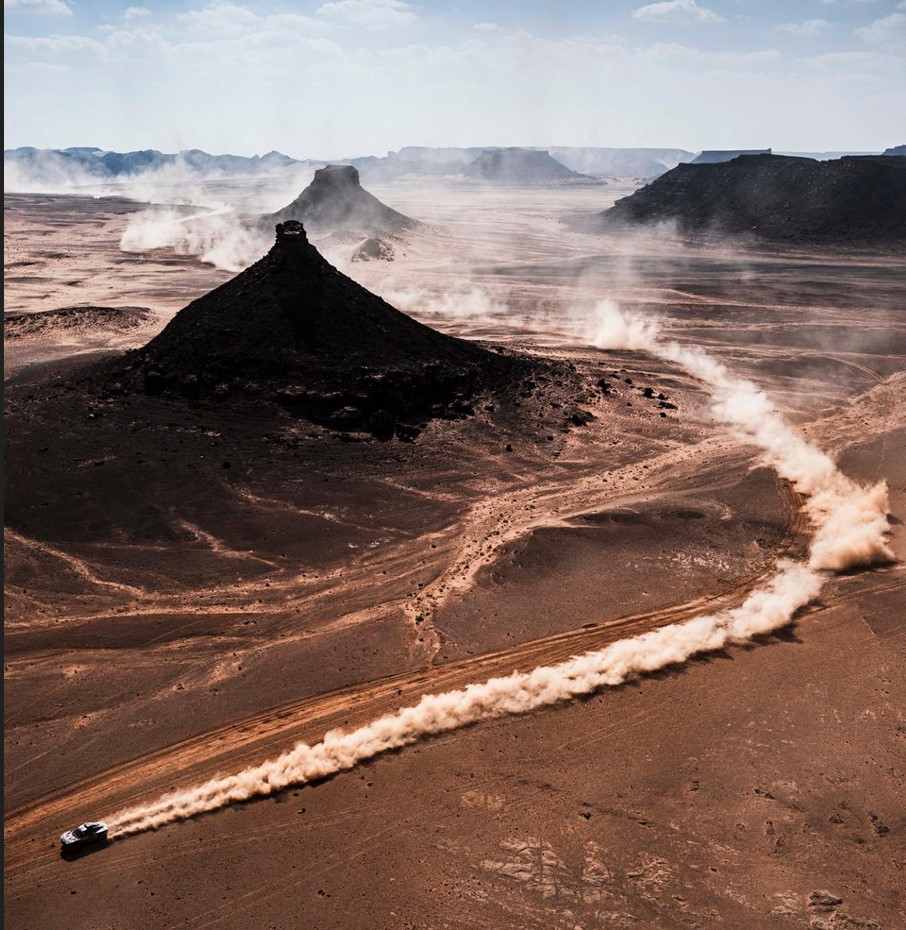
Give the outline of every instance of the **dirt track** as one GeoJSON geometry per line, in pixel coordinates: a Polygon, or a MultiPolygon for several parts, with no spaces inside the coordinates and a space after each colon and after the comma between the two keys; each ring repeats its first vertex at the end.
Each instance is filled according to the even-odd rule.
{"type": "MultiPolygon", "coordinates": [[[[16,848],[55,832],[76,809],[112,811],[127,807],[174,787],[185,787],[223,772],[236,771],[281,751],[296,742],[316,740],[330,729],[354,727],[419,699],[420,695],[452,690],[496,676],[560,662],[570,657],[699,614],[737,605],[749,590],[770,573],[748,578],[731,595],[702,599],[652,614],[627,617],[600,624],[594,622],[581,628],[525,644],[503,653],[492,653],[415,673],[402,675],[273,709],[262,715],[242,720],[101,773],[82,784],[72,786],[18,810],[7,811],[5,830],[10,877],[26,877],[25,861],[35,864],[31,850],[17,856],[16,848]]],[[[797,520],[798,541],[790,548],[803,550],[803,524],[797,520]]]]}

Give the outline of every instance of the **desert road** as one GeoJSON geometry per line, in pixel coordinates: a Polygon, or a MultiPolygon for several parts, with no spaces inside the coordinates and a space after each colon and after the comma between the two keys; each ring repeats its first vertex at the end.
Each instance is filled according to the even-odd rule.
{"type": "MultiPolygon", "coordinates": [[[[744,580],[734,591],[717,597],[697,599],[670,609],[589,624],[568,632],[542,638],[502,651],[497,651],[423,670],[389,677],[274,708],[129,761],[8,812],[4,829],[6,887],[33,883],[40,874],[59,867],[58,834],[80,818],[108,816],[118,810],[150,800],[167,791],[201,782],[219,773],[238,770],[280,753],[298,741],[316,741],[329,729],[354,727],[398,708],[416,703],[422,695],[452,690],[477,681],[560,662],[568,658],[709,611],[735,606],[771,572],[767,570],[744,580]]],[[[903,584],[906,580],[888,572],[880,572],[869,583],[880,588],[903,584]]],[[[804,545],[805,524],[798,516],[791,527],[791,549],[804,545]]]]}

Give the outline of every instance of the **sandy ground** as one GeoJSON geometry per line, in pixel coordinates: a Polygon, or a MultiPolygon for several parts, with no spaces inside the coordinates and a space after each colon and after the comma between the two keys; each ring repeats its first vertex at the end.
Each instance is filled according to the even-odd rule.
{"type": "MultiPolygon", "coordinates": [[[[127,408],[53,400],[41,378],[68,372],[72,355],[141,344],[144,333],[88,333],[38,341],[20,358],[7,345],[7,617],[5,671],[6,923],[12,927],[738,927],[895,928],[901,925],[906,826],[903,815],[906,664],[902,565],[840,576],[787,634],[684,666],[555,710],[483,724],[385,757],[319,784],[121,841],[72,863],[58,858],[57,835],[78,822],[274,755],[295,742],[501,671],[532,668],[743,597],[781,554],[802,552],[808,536],[794,496],[742,446],[710,423],[704,391],[683,372],[642,355],[564,348],[564,335],[593,300],[608,296],[659,315],[672,335],[707,347],[761,385],[851,475],[890,483],[894,552],[906,557],[903,388],[906,384],[906,289],[899,257],[684,249],[666,239],[599,240],[563,229],[561,214],[603,208],[616,192],[522,191],[395,186],[373,191],[388,204],[435,227],[429,236],[401,246],[393,263],[346,263],[345,271],[449,331],[552,351],[616,387],[590,404],[597,417],[586,428],[553,432],[535,406],[511,429],[492,414],[432,426],[413,444],[341,443],[325,431],[261,425],[250,412],[143,402],[127,408]],[[679,408],[664,417],[643,386],[665,392],[679,408]]],[[[184,255],[125,256],[117,247],[134,203],[6,197],[6,309],[32,311],[83,304],[149,307],[161,324],[176,310],[229,275],[184,255]]]]}

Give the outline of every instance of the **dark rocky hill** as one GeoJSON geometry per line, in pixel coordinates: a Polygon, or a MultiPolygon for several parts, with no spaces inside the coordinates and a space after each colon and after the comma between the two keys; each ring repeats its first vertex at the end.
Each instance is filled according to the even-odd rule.
{"type": "Polygon", "coordinates": [[[131,357],[131,364],[112,376],[135,382],[147,393],[228,399],[230,395],[254,395],[260,400],[272,397],[281,407],[312,421],[337,428],[411,439],[417,429],[405,423],[433,417],[456,417],[471,412],[471,398],[479,391],[509,382],[525,359],[490,352],[476,344],[439,333],[397,310],[332,267],[309,242],[301,224],[291,221],[277,227],[277,240],[267,255],[241,274],[185,307],[154,340],[131,357]]]}
{"type": "Polygon", "coordinates": [[[550,156],[547,151],[528,150],[519,148],[487,150],[463,169],[463,175],[471,179],[506,184],[519,184],[571,180],[584,180],[584,176],[568,168],[550,156]]]}
{"type": "Polygon", "coordinates": [[[338,232],[360,235],[391,234],[418,227],[420,223],[385,205],[361,186],[357,168],[347,165],[330,165],[316,171],[312,181],[293,202],[276,212],[261,218],[261,223],[268,227],[289,221],[301,222],[312,235],[320,236],[338,232]]]}
{"type": "Polygon", "coordinates": [[[895,241],[906,240],[906,158],[873,156],[840,158],[829,162],[773,155],[751,155],[716,164],[682,164],[614,205],[600,216],[605,227],[675,222],[682,233],[748,234],[772,240],[813,241],[848,243],[895,241]]]}

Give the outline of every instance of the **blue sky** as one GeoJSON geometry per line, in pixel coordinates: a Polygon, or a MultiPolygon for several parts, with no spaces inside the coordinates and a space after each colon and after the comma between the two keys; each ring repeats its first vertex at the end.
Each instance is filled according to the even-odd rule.
{"type": "Polygon", "coordinates": [[[876,150],[906,142],[906,0],[660,0],[656,2],[406,2],[402,0],[325,0],[321,2],[92,2],[88,0],[5,0],[5,147],[95,145],[113,150],[200,148],[249,155],[276,149],[297,157],[333,157],[378,154],[407,145],[585,145],[701,148],[772,147],[778,150],[876,150]]]}

